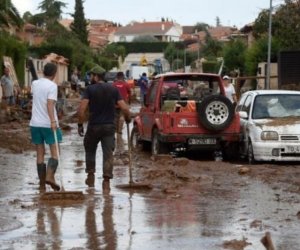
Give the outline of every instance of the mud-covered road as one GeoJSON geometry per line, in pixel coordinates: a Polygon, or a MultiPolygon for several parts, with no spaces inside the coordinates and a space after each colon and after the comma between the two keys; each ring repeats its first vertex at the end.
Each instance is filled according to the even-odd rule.
{"type": "MultiPolygon", "coordinates": [[[[174,158],[170,156],[151,157],[149,152],[133,153],[134,181],[138,183],[150,183],[153,187],[151,191],[118,189],[117,184],[128,184],[128,156],[126,152],[115,157],[114,178],[109,186],[103,185],[101,175],[102,158],[99,147],[97,160],[98,166],[95,189],[88,189],[85,183],[83,139],[76,135],[76,123],[69,123],[70,127],[64,130],[64,140],[61,146],[61,162],[64,186],[67,191],[83,191],[86,199],[75,202],[62,201],[54,202],[43,202],[39,200],[38,184],[33,147],[30,143],[27,121],[15,121],[8,124],[0,124],[0,166],[1,170],[0,193],[0,249],[147,249],[212,249],[255,250],[266,249],[261,242],[261,238],[269,231],[275,249],[289,250],[300,249],[300,164],[268,164],[248,165],[243,162],[219,162],[208,156],[174,158]]],[[[123,136],[124,150],[127,146],[125,130],[123,136]]]]}

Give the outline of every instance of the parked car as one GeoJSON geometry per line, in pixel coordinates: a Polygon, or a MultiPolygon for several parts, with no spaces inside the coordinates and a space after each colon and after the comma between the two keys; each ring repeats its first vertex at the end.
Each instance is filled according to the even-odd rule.
{"type": "Polygon", "coordinates": [[[248,159],[249,163],[252,163],[256,161],[300,161],[300,91],[276,90],[255,90],[246,92],[242,95],[236,109],[239,113],[241,121],[241,125],[243,133],[243,137],[240,149],[241,151],[241,155],[248,159]]]}
{"type": "Polygon", "coordinates": [[[144,147],[147,143],[151,143],[151,149],[153,155],[179,151],[208,150],[223,151],[228,158],[236,157],[238,150],[238,145],[240,138],[240,119],[238,114],[234,112],[234,108],[232,102],[225,95],[224,87],[220,76],[215,74],[185,73],[170,73],[159,75],[153,80],[139,114],[134,120],[134,124],[131,136],[132,149],[144,147]]]}

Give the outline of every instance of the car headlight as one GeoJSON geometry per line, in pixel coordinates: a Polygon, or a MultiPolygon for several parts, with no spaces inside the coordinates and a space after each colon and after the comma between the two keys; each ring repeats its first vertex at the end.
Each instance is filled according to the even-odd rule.
{"type": "Polygon", "coordinates": [[[278,133],[275,131],[263,131],[261,134],[261,139],[264,140],[278,140],[279,138],[278,133]]]}

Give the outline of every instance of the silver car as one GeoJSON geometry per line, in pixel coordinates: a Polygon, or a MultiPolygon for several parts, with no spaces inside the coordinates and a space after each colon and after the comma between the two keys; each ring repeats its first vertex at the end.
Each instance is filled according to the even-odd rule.
{"type": "Polygon", "coordinates": [[[250,164],[256,161],[300,161],[300,91],[276,90],[253,90],[243,94],[236,108],[239,113],[240,117],[243,134],[240,150],[243,157],[247,158],[250,164]]]}

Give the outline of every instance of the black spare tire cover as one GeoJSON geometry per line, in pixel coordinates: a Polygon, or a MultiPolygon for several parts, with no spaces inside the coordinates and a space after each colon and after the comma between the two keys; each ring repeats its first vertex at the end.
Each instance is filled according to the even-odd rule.
{"type": "Polygon", "coordinates": [[[206,129],[214,131],[218,131],[226,129],[231,123],[234,117],[234,107],[231,101],[227,97],[220,95],[213,95],[205,98],[199,103],[197,103],[197,107],[198,117],[200,122],[206,129]]]}

